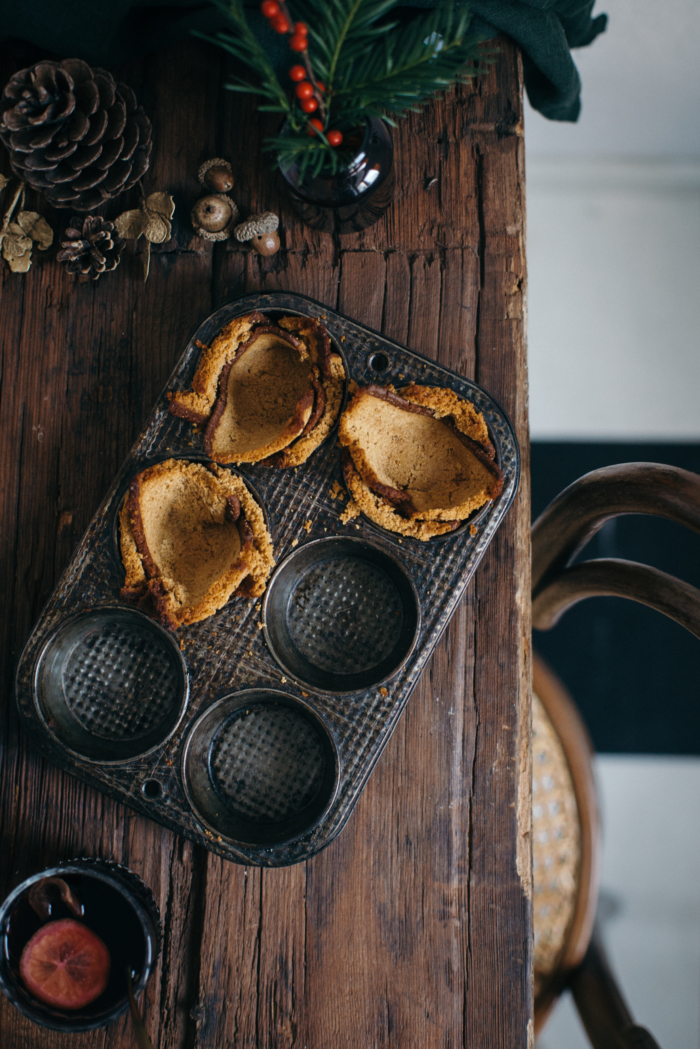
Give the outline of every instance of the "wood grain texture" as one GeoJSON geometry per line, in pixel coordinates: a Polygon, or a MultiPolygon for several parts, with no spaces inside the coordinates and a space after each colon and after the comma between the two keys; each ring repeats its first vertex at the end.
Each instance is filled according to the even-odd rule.
{"type": "MultiPolygon", "coordinates": [[[[515,48],[505,40],[490,75],[411,116],[395,135],[398,190],[395,202],[378,224],[360,234],[331,237],[300,226],[275,174],[258,159],[261,139],[275,129],[271,118],[259,119],[251,103],[221,90],[227,71],[217,51],[193,42],[122,70],[154,121],[156,149],[145,189],[173,192],[177,208],[172,241],[153,252],[149,283],[140,283],[140,259],[131,255],[95,285],[73,285],[54,259],[39,257],[28,276],[2,275],[3,331],[0,439],[5,473],[0,495],[2,530],[0,569],[4,592],[0,797],[0,892],[42,865],[78,854],[104,855],[127,863],[151,885],[161,906],[166,932],[163,956],[148,992],[148,1027],[159,1049],[454,1047],[525,1049],[532,1039],[529,825],[529,512],[526,361],[524,339],[524,186],[520,68],[515,48]],[[523,454],[521,489],[344,830],[323,853],[291,869],[263,870],[228,864],[128,811],[39,760],[19,736],[9,697],[20,647],[196,323],[216,304],[246,292],[279,288],[309,295],[480,382],[503,405],[515,424],[523,454]],[[198,192],[196,167],[211,154],[231,157],[240,209],[280,212],[282,251],[263,259],[230,242],[215,247],[193,236],[187,217],[198,192]]],[[[127,1021],[95,1035],[65,1037],[33,1027],[1,1000],[2,1047],[130,1046],[127,1021]]],[[[8,55],[5,76],[39,56],[8,55]]],[[[51,212],[52,226],[64,229],[68,215],[51,212]]],[[[119,199],[109,217],[136,201],[119,199]]]]}

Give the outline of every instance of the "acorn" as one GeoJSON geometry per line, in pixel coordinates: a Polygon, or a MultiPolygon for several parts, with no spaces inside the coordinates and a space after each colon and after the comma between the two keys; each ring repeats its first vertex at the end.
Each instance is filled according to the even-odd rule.
{"type": "Polygon", "coordinates": [[[218,193],[208,195],[201,198],[195,203],[191,213],[191,220],[196,234],[206,239],[214,241],[227,239],[231,232],[238,216],[238,209],[234,201],[223,194],[218,193]]]}
{"type": "Polygon", "coordinates": [[[277,215],[271,212],[265,212],[251,216],[246,220],[235,228],[234,233],[236,239],[243,242],[275,232],[279,225],[279,219],[277,215]]]}
{"type": "Polygon", "coordinates": [[[220,158],[212,158],[201,165],[198,172],[198,179],[203,186],[215,193],[228,193],[233,187],[234,181],[230,163],[220,158]]]}
{"type": "Polygon", "coordinates": [[[278,234],[274,231],[253,236],[250,241],[252,246],[256,252],[263,256],[270,256],[275,254],[280,248],[280,240],[278,234]]]}

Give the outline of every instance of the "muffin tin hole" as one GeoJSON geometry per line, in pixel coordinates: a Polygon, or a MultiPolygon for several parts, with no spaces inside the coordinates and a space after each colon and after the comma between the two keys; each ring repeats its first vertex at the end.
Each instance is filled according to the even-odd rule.
{"type": "Polygon", "coordinates": [[[106,608],[81,614],[65,622],[44,648],[39,660],[36,675],[36,693],[40,711],[50,732],[68,748],[94,761],[113,762],[129,760],[148,751],[165,740],[175,728],[184,710],[187,698],[187,676],[182,657],[172,638],[154,622],[139,613],[122,609],[106,608]]]}
{"type": "Polygon", "coordinates": [[[376,372],[383,372],[387,370],[390,364],[390,360],[386,354],[382,352],[375,352],[370,355],[368,361],[369,367],[376,372]]]}
{"type": "Polygon", "coordinates": [[[184,762],[184,779],[191,804],[201,819],[223,836],[246,845],[278,845],[308,832],[321,818],[334,796],[338,777],[338,763],[332,739],[320,719],[310,708],[293,697],[271,690],[255,689],[225,697],[209,708],[196,724],[186,744],[184,762]]]}
{"type": "Polygon", "coordinates": [[[329,538],[310,543],[293,552],[277,569],[268,587],[263,614],[266,638],[273,655],[284,669],[306,685],[330,692],[351,692],[373,687],[396,673],[412,651],[418,633],[420,616],[418,599],[413,584],[400,564],[385,552],[361,539],[329,538]]]}

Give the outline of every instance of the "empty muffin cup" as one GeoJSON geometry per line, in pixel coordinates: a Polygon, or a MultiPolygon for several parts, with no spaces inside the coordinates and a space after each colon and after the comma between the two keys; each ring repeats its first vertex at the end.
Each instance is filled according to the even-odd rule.
{"type": "Polygon", "coordinates": [[[401,564],[385,551],[359,538],[338,537],[313,541],[296,550],[279,565],[268,587],[264,602],[263,617],[266,639],[273,656],[288,673],[304,684],[326,692],[349,693],[370,688],[390,678],[400,669],[415,645],[420,623],[419,603],[415,587],[401,564]]]}
{"type": "Polygon", "coordinates": [[[93,761],[110,763],[130,760],[163,743],[176,727],[184,711],[188,693],[187,672],[178,646],[168,633],[141,613],[119,608],[101,608],[82,613],[64,622],[44,648],[39,659],[35,677],[35,701],[49,732],[70,750],[93,761]]]}
{"type": "Polygon", "coordinates": [[[213,704],[196,722],[187,740],[183,760],[183,777],[188,798],[196,815],[219,835],[244,846],[270,846],[284,844],[310,831],[320,820],[333,800],[338,783],[338,759],[332,737],[319,717],[310,707],[294,697],[269,689],[252,689],[227,696],[213,704]]]}

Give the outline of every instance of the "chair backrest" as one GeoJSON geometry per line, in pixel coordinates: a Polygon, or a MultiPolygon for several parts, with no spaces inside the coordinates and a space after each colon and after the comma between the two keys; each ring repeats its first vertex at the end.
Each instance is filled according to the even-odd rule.
{"type": "MultiPolygon", "coordinates": [[[[700,589],[650,566],[620,559],[594,559],[572,565],[575,558],[606,521],[619,515],[641,513],[666,517],[700,533],[700,476],[675,467],[649,463],[628,463],[593,471],[573,483],[550,504],[532,527],[532,568],[533,626],[538,629],[551,629],[568,608],[587,597],[609,595],[632,599],[661,611],[700,638],[700,589]]],[[[608,965],[600,940],[591,925],[597,898],[597,810],[588,797],[585,777],[573,778],[575,764],[586,760],[585,745],[573,736],[574,765],[568,755],[584,837],[589,839],[590,870],[583,863],[579,878],[580,895],[571,927],[570,940],[563,952],[559,985],[554,979],[540,1003],[540,1016],[545,1016],[560,986],[567,980],[592,1045],[598,1049],[659,1049],[649,1032],[634,1023],[608,965]]],[[[555,691],[554,706],[549,695],[540,695],[550,718],[560,704],[555,691]]],[[[538,668],[540,692],[547,692],[547,682],[538,668]]]]}
{"type": "Polygon", "coordinates": [[[550,629],[570,606],[588,597],[604,595],[625,597],[653,607],[674,619],[700,638],[700,590],[658,569],[621,559],[595,559],[572,565],[573,560],[606,521],[623,514],[642,513],[666,517],[700,533],[700,477],[682,469],[651,463],[628,463],[593,471],[573,483],[552,502],[534,524],[532,530],[532,561],[533,625],[538,629],[550,629]]]}

